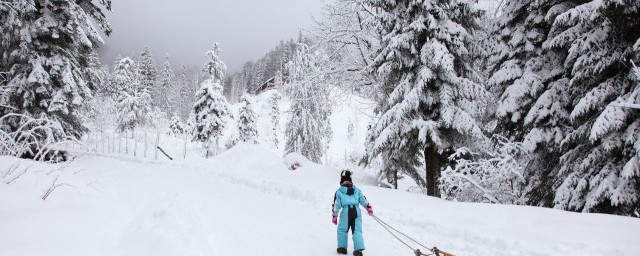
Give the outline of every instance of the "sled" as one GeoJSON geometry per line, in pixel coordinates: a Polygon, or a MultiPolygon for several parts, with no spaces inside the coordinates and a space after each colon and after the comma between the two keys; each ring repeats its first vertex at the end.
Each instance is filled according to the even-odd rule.
{"type": "Polygon", "coordinates": [[[438,256],[455,256],[455,255],[448,253],[444,251],[439,250],[439,249],[435,247],[431,250],[434,253],[430,254],[425,254],[423,253],[418,249],[415,250],[415,255],[418,256],[429,256],[433,255],[438,256]]]}

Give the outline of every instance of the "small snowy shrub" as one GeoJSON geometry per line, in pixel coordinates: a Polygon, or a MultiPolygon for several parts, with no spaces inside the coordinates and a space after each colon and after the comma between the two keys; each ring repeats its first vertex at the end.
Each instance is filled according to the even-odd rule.
{"type": "Polygon", "coordinates": [[[175,113],[174,115],[170,120],[169,127],[170,131],[169,132],[171,135],[176,136],[181,135],[185,133],[185,129],[183,124],[180,120],[178,116],[175,113]]]}

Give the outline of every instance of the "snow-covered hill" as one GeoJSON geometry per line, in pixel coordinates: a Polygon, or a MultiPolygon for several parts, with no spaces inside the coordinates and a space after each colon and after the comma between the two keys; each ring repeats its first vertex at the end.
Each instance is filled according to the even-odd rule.
{"type": "MultiPolygon", "coordinates": [[[[294,171],[287,170],[280,156],[261,146],[240,145],[210,160],[151,161],[128,158],[84,156],[69,164],[50,165],[5,157],[0,157],[0,255],[155,255],[335,255],[336,228],[330,221],[331,200],[339,182],[339,170],[322,165],[308,164],[294,171]],[[40,199],[56,178],[55,184],[62,184],[44,201],[40,199]]],[[[359,171],[353,179],[368,197],[377,216],[428,245],[438,247],[458,255],[488,256],[505,255],[629,255],[640,255],[640,219],[596,214],[582,214],[532,207],[460,203],[449,202],[417,194],[376,187],[375,180],[359,171]]],[[[395,240],[370,217],[364,216],[365,255],[413,255],[411,251],[395,240]]]]}

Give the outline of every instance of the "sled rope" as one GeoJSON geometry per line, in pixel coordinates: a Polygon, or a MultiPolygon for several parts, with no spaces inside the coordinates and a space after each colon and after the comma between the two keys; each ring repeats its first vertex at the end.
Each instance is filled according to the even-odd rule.
{"type": "Polygon", "coordinates": [[[397,236],[392,232],[388,229],[391,227],[388,227],[384,224],[383,223],[377,216],[373,215],[372,216],[376,222],[377,222],[388,232],[399,241],[405,245],[406,246],[413,251],[415,251],[415,249],[409,245],[397,236]]]}
{"type": "Polygon", "coordinates": [[[388,232],[395,238],[414,252],[416,256],[427,256],[431,255],[440,256],[442,253],[442,256],[455,256],[448,253],[440,250],[436,247],[430,248],[417,241],[411,237],[403,233],[385,222],[379,218],[375,215],[371,215],[378,224],[379,224],[388,232]],[[420,249],[414,248],[408,244],[396,235],[392,230],[424,248],[432,252],[431,254],[425,254],[420,251],[420,249]]]}

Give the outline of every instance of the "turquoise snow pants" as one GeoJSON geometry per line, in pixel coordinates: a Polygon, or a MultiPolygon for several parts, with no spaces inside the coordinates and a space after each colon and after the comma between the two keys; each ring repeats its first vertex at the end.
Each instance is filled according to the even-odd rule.
{"type": "Polygon", "coordinates": [[[338,248],[348,248],[348,232],[351,228],[352,233],[352,237],[354,245],[354,250],[363,250],[365,249],[363,237],[362,232],[362,218],[360,210],[357,205],[353,206],[343,207],[339,218],[339,222],[337,232],[338,248]]]}

